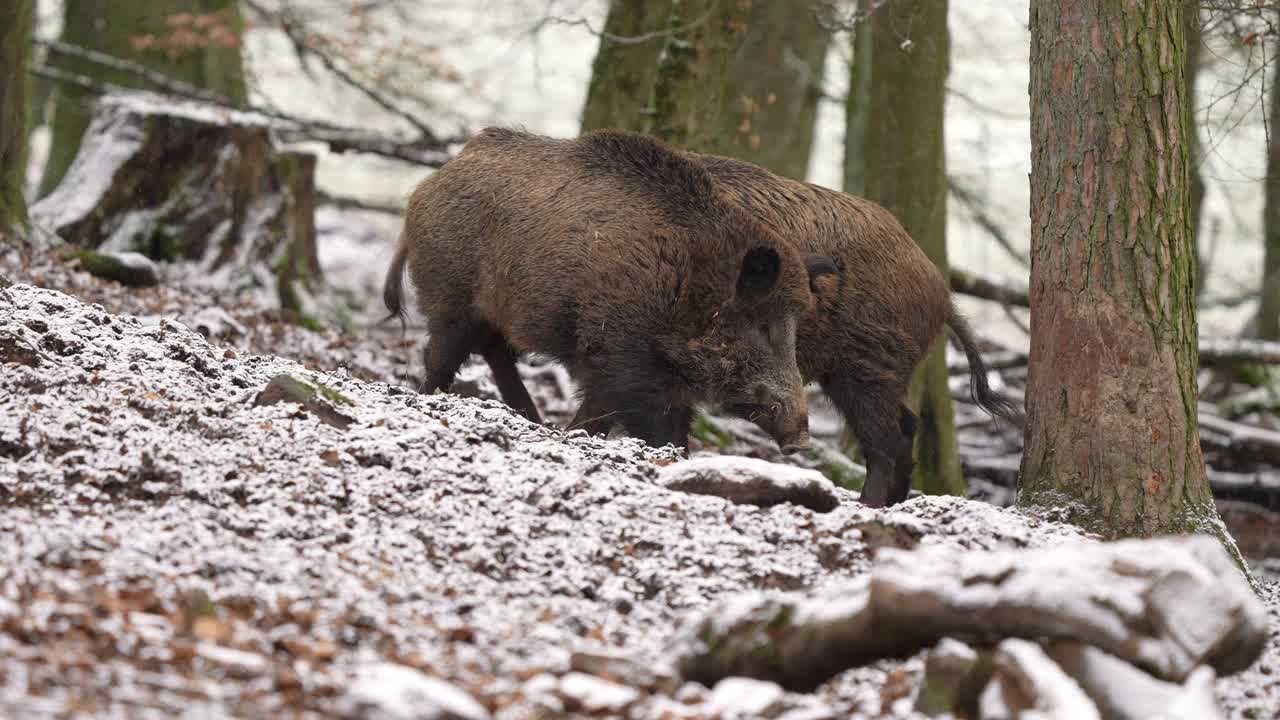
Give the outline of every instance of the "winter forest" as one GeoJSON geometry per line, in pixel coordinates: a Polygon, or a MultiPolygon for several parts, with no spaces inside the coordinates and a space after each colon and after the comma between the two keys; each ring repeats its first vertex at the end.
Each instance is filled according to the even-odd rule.
{"type": "Polygon", "coordinates": [[[1280,717],[1280,3],[1275,0],[0,0],[0,718],[712,719],[1257,720],[1280,717]]]}

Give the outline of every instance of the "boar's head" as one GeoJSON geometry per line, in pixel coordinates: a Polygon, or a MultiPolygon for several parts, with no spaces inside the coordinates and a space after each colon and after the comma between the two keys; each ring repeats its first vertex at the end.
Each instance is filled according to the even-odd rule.
{"type": "Polygon", "coordinates": [[[670,358],[708,392],[700,400],[718,405],[725,411],[756,423],[776,440],[785,454],[795,452],[809,445],[807,400],[796,354],[796,332],[801,316],[813,311],[812,279],[821,274],[837,272],[829,260],[815,257],[804,263],[799,255],[780,247],[764,245],[749,249],[738,257],[732,282],[721,284],[721,296],[727,295],[702,322],[702,331],[690,339],[686,334],[682,348],[667,348],[670,358]]]}

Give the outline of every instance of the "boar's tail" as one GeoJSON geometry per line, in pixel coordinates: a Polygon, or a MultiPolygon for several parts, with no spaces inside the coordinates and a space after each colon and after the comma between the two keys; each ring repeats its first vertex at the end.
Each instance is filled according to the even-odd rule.
{"type": "Polygon", "coordinates": [[[966,355],[971,375],[971,394],[977,405],[991,414],[1021,425],[1024,421],[1023,412],[1011,399],[993,391],[989,384],[987,368],[974,339],[971,327],[953,304],[947,322],[948,326],[958,341],[966,355]]]}
{"type": "Polygon", "coordinates": [[[402,237],[399,242],[384,281],[383,296],[384,303],[390,314],[382,320],[384,322],[393,318],[399,318],[403,331],[406,326],[406,313],[403,303],[403,278],[409,246],[402,237]]]}

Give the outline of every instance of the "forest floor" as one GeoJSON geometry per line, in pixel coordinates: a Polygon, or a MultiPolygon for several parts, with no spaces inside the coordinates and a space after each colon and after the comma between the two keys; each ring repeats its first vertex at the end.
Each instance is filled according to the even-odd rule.
{"type": "MultiPolygon", "coordinates": [[[[282,712],[322,717],[637,717],[744,717],[743,698],[689,684],[665,693],[596,678],[589,667],[592,653],[625,653],[645,667],[658,664],[681,620],[726,594],[747,590],[801,590],[865,574],[878,544],[948,544],[975,550],[1050,546],[1083,537],[1075,528],[1021,512],[958,498],[917,498],[889,511],[868,510],[842,489],[838,508],[824,514],[788,504],[762,508],[668,490],[657,473],[677,456],[625,438],[605,440],[528,423],[491,400],[414,393],[409,363],[421,340],[393,329],[359,337],[292,326],[273,310],[194,288],[175,275],[157,289],[127,290],[0,239],[0,275],[17,284],[0,291],[0,680],[0,715],[170,717],[181,715],[260,717],[282,712]],[[333,391],[321,409],[255,399],[281,373],[333,391]],[[890,532],[862,533],[870,521],[890,532]]],[[[917,657],[843,672],[810,695],[784,694],[770,703],[769,717],[908,717],[923,660],[917,657]]],[[[1261,576],[1274,631],[1263,657],[1247,671],[1217,681],[1219,699],[1231,718],[1273,717],[1280,704],[1280,584],[1261,576]]],[[[529,367],[525,375],[550,420],[563,419],[571,405],[562,377],[549,367],[529,367]]],[[[486,382],[477,372],[468,379],[481,396],[486,382]]]]}

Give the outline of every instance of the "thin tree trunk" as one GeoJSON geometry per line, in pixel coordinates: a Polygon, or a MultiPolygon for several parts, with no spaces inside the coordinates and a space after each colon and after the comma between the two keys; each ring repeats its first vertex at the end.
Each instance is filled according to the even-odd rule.
{"type": "Polygon", "coordinates": [[[612,0],[592,70],[592,75],[582,116],[582,132],[603,128],[613,128],[640,131],[645,127],[647,116],[652,110],[649,105],[658,63],[657,58],[665,40],[660,34],[643,41],[637,39],[666,30],[671,12],[671,2],[649,0],[612,0]],[[621,42],[610,38],[625,38],[621,42]]]}
{"type": "Polygon", "coordinates": [[[30,51],[30,38],[34,22],[35,0],[8,0],[0,6],[0,233],[25,226],[27,221],[27,212],[24,194],[27,147],[26,116],[27,64],[30,51]]]}
{"type": "MultiPolygon", "coordinates": [[[[144,37],[169,37],[175,30],[169,19],[182,13],[204,14],[225,11],[228,23],[237,38],[243,26],[237,0],[167,0],[161,1],[117,0],[65,0],[62,41],[143,63],[167,75],[210,90],[242,103],[247,97],[240,47],[189,48],[179,53],[155,47],[142,47],[144,37]]],[[[92,113],[93,97],[84,90],[67,85],[57,87],[51,126],[50,152],[38,193],[42,198],[56,187],[74,158],[92,113]]],[[[136,77],[128,73],[104,69],[83,59],[55,56],[49,61],[56,67],[123,87],[145,87],[136,77]]]]}
{"type": "Polygon", "coordinates": [[[1197,438],[1197,340],[1190,221],[1183,0],[1035,0],[1031,3],[1032,257],[1030,294],[1032,318],[1031,354],[1026,398],[1028,414],[1019,504],[1067,508],[1076,522],[1108,536],[1141,536],[1201,529],[1229,540],[1217,516],[1197,438]]]}
{"type": "Polygon", "coordinates": [[[1267,149],[1267,173],[1265,183],[1263,223],[1264,233],[1264,264],[1261,299],[1258,317],[1258,337],[1270,340],[1280,340],[1280,74],[1280,55],[1273,64],[1273,69],[1266,74],[1269,84],[1269,111],[1267,149]]]}
{"type": "Polygon", "coordinates": [[[1202,153],[1199,129],[1195,116],[1196,90],[1202,54],[1202,44],[1200,14],[1200,0],[1186,0],[1184,19],[1187,54],[1185,78],[1186,87],[1184,104],[1187,120],[1190,193],[1190,221],[1191,241],[1195,262],[1195,290],[1197,297],[1202,295],[1207,284],[1208,261],[1203,255],[1204,249],[1200,247],[1200,218],[1205,192],[1205,186],[1200,169],[1202,153]]]}
{"type": "MultiPolygon", "coordinates": [[[[943,121],[945,80],[948,62],[947,0],[895,0],[879,8],[872,16],[869,103],[869,116],[864,148],[866,194],[892,211],[928,256],[946,273],[946,187],[943,121]]],[[[915,486],[928,493],[964,494],[965,486],[958,451],[952,401],[948,386],[943,343],[940,339],[914,378],[908,398],[920,419],[916,443],[915,486]]]]}
{"type": "MultiPolygon", "coordinates": [[[[871,68],[871,37],[872,23],[870,19],[864,19],[856,25],[851,37],[852,49],[852,60],[848,91],[845,106],[845,133],[843,172],[843,189],[846,193],[859,196],[865,195],[865,163],[863,155],[865,145],[869,111],[871,68]]],[[[865,11],[869,0],[859,0],[858,10],[865,11]]]]}

